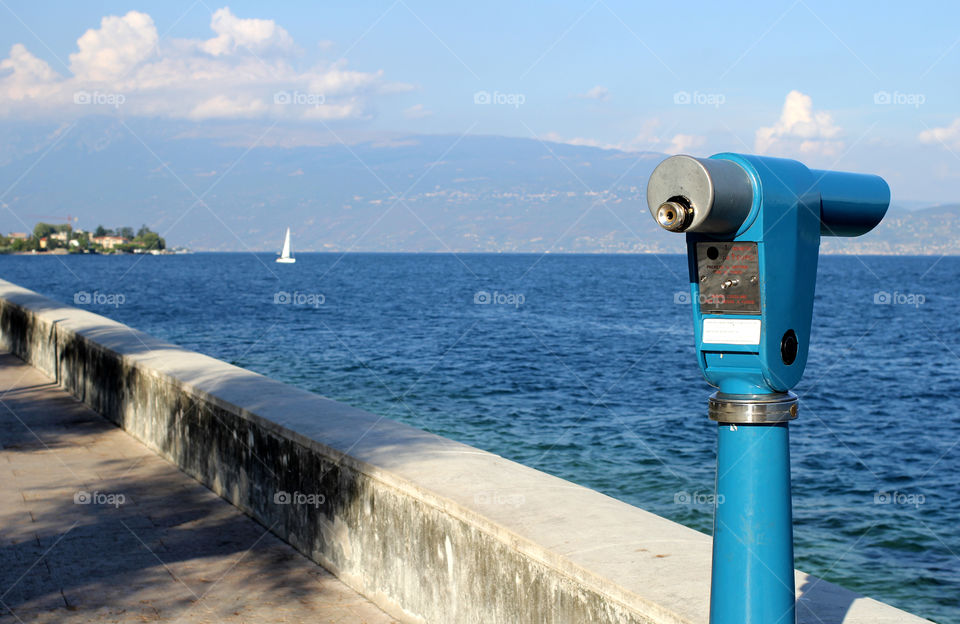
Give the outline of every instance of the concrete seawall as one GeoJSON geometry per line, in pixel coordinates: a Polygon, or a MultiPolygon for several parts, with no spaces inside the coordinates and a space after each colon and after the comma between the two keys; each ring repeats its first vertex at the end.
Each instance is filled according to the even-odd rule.
{"type": "MultiPolygon", "coordinates": [[[[104,317],[59,303],[0,279],[0,344],[57,380],[58,384],[239,508],[396,617],[408,622],[707,623],[711,539],[700,533],[601,494],[488,453],[315,395],[162,341],[104,317]]],[[[920,622],[927,621],[798,571],[799,620],[810,624],[920,622]]]]}

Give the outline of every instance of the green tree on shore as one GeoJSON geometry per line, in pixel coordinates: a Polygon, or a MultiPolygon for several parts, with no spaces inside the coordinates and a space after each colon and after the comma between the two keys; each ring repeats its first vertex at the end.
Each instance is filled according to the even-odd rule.
{"type": "Polygon", "coordinates": [[[165,240],[144,224],[138,231],[134,240],[135,243],[139,243],[140,246],[146,249],[152,250],[153,249],[161,250],[165,249],[165,240]]]}
{"type": "Polygon", "coordinates": [[[51,224],[41,222],[37,223],[33,231],[34,237],[38,240],[45,237],[49,237],[53,233],[56,231],[55,227],[51,224]]]}
{"type": "Polygon", "coordinates": [[[43,251],[39,243],[40,239],[46,237],[46,251],[64,247],[71,253],[84,253],[89,251],[109,253],[111,250],[92,242],[92,238],[106,236],[121,236],[128,239],[128,242],[115,246],[111,251],[124,252],[166,250],[166,241],[145,224],[135,232],[132,227],[124,226],[115,230],[106,228],[99,224],[93,233],[74,231],[70,224],[52,224],[40,222],[33,228],[33,236],[26,239],[16,239],[0,235],[0,253],[43,251]],[[50,236],[65,231],[67,236],[65,241],[55,239],[50,236]]]}

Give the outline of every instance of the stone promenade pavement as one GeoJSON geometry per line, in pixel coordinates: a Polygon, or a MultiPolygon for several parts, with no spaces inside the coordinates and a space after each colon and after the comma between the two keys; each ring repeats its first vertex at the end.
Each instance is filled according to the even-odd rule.
{"type": "Polygon", "coordinates": [[[57,387],[46,376],[8,353],[0,353],[0,622],[288,622],[385,623],[394,621],[365,599],[222,499],[57,387]]]}

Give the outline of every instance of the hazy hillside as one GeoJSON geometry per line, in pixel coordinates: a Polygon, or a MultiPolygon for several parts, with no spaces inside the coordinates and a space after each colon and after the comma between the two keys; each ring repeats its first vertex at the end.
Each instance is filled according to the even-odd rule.
{"type": "MultiPolygon", "coordinates": [[[[165,235],[168,243],[203,250],[278,249],[284,227],[292,228],[295,250],[608,252],[681,251],[683,239],[655,228],[646,209],[644,191],[648,175],[664,155],[656,153],[632,153],[506,137],[407,136],[375,141],[353,138],[349,146],[298,127],[255,128],[226,124],[204,128],[204,136],[187,123],[85,119],[75,126],[7,125],[0,127],[0,188],[14,187],[1,198],[0,231],[23,230],[45,217],[74,215],[82,228],[145,224],[165,235]]],[[[895,208],[876,232],[855,240],[824,240],[824,251],[844,253],[960,253],[960,205],[951,205],[910,212],[895,208]]]]}
{"type": "Polygon", "coordinates": [[[951,204],[910,211],[893,206],[888,212],[886,216],[876,229],[861,237],[849,239],[828,237],[823,237],[821,249],[826,253],[889,254],[960,254],[960,204],[951,204]]]}

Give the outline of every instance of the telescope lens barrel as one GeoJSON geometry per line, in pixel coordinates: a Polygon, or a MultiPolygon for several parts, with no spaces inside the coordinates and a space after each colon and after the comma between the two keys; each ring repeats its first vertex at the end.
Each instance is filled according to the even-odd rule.
{"type": "Polygon", "coordinates": [[[660,226],[670,231],[721,234],[733,233],[742,225],[750,212],[753,201],[753,187],[747,172],[738,164],[726,160],[704,159],[683,155],[666,158],[651,174],[647,188],[647,201],[651,214],[660,226]]]}
{"type": "Polygon", "coordinates": [[[815,170],[811,170],[821,195],[821,236],[859,236],[872,230],[883,218],[888,208],[891,196],[888,184],[880,177],[875,175],[815,170]]]}
{"type": "MultiPolygon", "coordinates": [[[[742,226],[750,213],[753,202],[753,187],[747,171],[739,164],[723,159],[703,159],[679,154],[666,159],[651,174],[647,188],[647,201],[651,214],[660,226],[671,232],[691,232],[716,235],[733,234],[742,226]]],[[[890,190],[886,182],[876,175],[817,170],[809,170],[821,199],[820,205],[821,235],[851,237],[868,233],[883,219],[890,202],[890,190]]]]}

